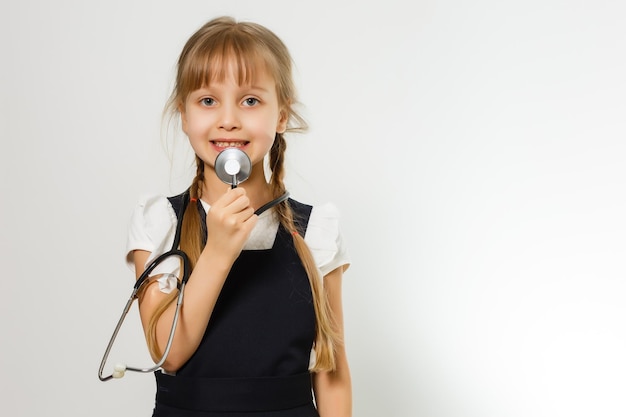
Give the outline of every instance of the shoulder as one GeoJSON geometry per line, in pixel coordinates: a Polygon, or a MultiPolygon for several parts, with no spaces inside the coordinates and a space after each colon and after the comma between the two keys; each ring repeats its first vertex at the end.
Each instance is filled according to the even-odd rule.
{"type": "Polygon", "coordinates": [[[325,275],[338,267],[342,266],[346,269],[350,262],[347,249],[340,228],[340,220],[341,216],[340,211],[335,204],[329,202],[322,204],[312,206],[296,202],[297,203],[294,207],[294,212],[298,206],[302,212],[306,210],[310,213],[305,235],[305,241],[311,250],[317,265],[323,275],[325,275]]]}
{"type": "Polygon", "coordinates": [[[306,229],[306,234],[309,235],[309,227],[314,226],[312,227],[326,226],[334,228],[338,226],[340,215],[338,208],[334,204],[329,202],[314,206],[300,202],[290,198],[289,202],[293,212],[295,223],[302,222],[306,225],[308,218],[308,226],[306,229]]]}
{"type": "Polygon", "coordinates": [[[339,225],[340,217],[340,213],[337,207],[331,203],[324,203],[326,204],[312,206],[307,229],[305,236],[308,244],[309,240],[311,243],[328,250],[335,249],[340,233],[339,225]]]}
{"type": "Polygon", "coordinates": [[[168,198],[162,195],[150,194],[140,196],[131,215],[129,223],[127,241],[127,261],[130,265],[132,261],[132,252],[135,250],[143,250],[154,253],[158,253],[162,247],[168,243],[170,236],[175,229],[177,217],[175,212],[168,198]]]}
{"type": "Polygon", "coordinates": [[[162,195],[152,194],[141,195],[136,204],[131,219],[131,224],[139,223],[145,225],[149,225],[153,223],[160,223],[169,220],[176,220],[176,214],[168,197],[162,195]]]}

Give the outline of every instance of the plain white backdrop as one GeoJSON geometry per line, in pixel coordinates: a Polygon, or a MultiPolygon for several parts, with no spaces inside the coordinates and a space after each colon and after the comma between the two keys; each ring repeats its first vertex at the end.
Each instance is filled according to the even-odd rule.
{"type": "Polygon", "coordinates": [[[209,18],[224,14],[264,24],[276,32],[292,50],[303,112],[312,127],[307,134],[291,136],[287,179],[293,196],[306,203],[334,202],[342,212],[342,227],[354,261],[344,281],[347,342],[354,383],[355,417],[486,417],[625,416],[626,379],[626,265],[626,98],[626,4],[616,0],[451,0],[363,2],[351,1],[85,1],[3,0],[0,10],[0,192],[0,258],[2,275],[0,313],[0,397],[4,416],[150,416],[154,387],[152,375],[135,375],[102,384],[95,376],[102,353],[134,280],[124,263],[126,228],[134,204],[143,193],[178,194],[187,184],[191,171],[184,137],[173,138],[175,159],[171,164],[161,138],[161,112],[170,90],[176,58],[187,37],[209,18]]]}

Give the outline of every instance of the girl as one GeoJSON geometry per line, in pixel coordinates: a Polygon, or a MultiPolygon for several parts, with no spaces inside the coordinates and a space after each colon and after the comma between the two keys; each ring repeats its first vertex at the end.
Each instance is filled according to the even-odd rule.
{"type": "MultiPolygon", "coordinates": [[[[351,416],[351,383],[343,340],[341,281],[349,262],[338,228],[336,210],[330,205],[311,208],[290,198],[257,216],[255,209],[284,194],[285,132],[306,126],[293,108],[296,98],[291,72],[291,58],[284,44],[275,34],[258,24],[239,22],[227,17],[211,20],[192,35],[184,47],[178,61],[176,83],[167,108],[179,118],[196,156],[197,173],[187,192],[173,198],[149,197],[139,203],[132,217],[128,243],[128,260],[139,277],[148,263],[172,246],[178,217],[183,215],[180,247],[191,259],[191,272],[173,344],[162,371],[156,371],[157,389],[154,416],[305,417],[351,416]],[[218,178],[213,165],[220,151],[233,147],[243,150],[250,158],[252,166],[249,179],[233,190],[218,178]],[[270,178],[267,182],[263,163],[268,155],[270,178]],[[184,212],[177,212],[186,198],[189,202],[184,212]]],[[[150,353],[159,359],[166,344],[175,307],[176,283],[157,275],[139,298],[140,314],[150,353]]]]}

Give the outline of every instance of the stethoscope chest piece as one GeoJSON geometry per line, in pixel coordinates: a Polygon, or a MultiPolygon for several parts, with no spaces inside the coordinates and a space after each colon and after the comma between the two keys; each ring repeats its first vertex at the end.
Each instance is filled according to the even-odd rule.
{"type": "Polygon", "coordinates": [[[251,172],[251,162],[247,154],[241,150],[236,148],[228,148],[219,153],[215,161],[215,171],[218,177],[224,182],[231,185],[233,189],[240,183],[248,179],[251,172]]]}

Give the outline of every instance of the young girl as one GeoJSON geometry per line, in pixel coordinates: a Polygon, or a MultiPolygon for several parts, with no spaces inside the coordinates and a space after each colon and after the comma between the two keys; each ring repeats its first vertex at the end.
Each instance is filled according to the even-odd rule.
{"type": "MultiPolygon", "coordinates": [[[[339,231],[337,211],[330,205],[313,207],[288,199],[257,216],[254,210],[285,193],[284,176],[285,133],[305,126],[293,107],[296,99],[291,70],[291,58],[284,44],[275,34],[258,24],[237,22],[230,18],[218,18],[207,23],[191,36],[179,57],[176,83],[167,108],[178,117],[196,155],[197,173],[187,192],[175,197],[149,197],[139,203],[132,217],[128,243],[128,260],[139,277],[151,261],[169,249],[173,242],[178,218],[182,216],[181,248],[191,259],[191,273],[172,346],[162,371],[156,371],[157,390],[154,416],[303,417],[351,416],[351,383],[344,345],[341,292],[342,274],[349,262],[339,231]],[[249,179],[233,189],[219,179],[213,167],[218,153],[233,146],[247,153],[252,165],[249,179]],[[264,160],[267,155],[271,174],[268,182],[264,170],[264,160]],[[183,213],[180,208],[186,198],[188,203],[183,213]]],[[[151,355],[158,360],[165,348],[175,308],[176,283],[158,274],[139,297],[140,315],[151,355]]]]}

